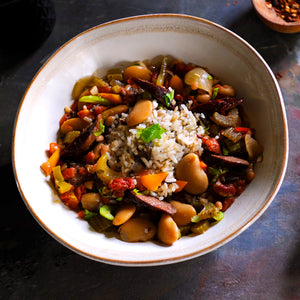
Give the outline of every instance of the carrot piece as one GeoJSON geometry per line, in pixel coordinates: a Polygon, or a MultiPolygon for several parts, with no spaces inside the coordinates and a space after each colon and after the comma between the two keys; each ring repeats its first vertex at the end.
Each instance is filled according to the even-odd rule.
{"type": "Polygon", "coordinates": [[[141,184],[149,190],[152,191],[156,191],[161,184],[163,180],[167,177],[168,173],[167,172],[163,172],[161,173],[155,174],[151,174],[145,175],[140,177],[140,180],[141,184]]]}
{"type": "Polygon", "coordinates": [[[203,169],[205,171],[207,167],[207,165],[202,161],[200,161],[200,165],[201,169],[203,169]]]}
{"type": "Polygon", "coordinates": [[[105,99],[109,100],[112,104],[120,104],[122,103],[122,99],[120,95],[119,94],[107,93],[99,93],[98,95],[105,99]]]}
{"type": "Polygon", "coordinates": [[[170,82],[170,87],[174,89],[176,92],[177,93],[182,93],[183,87],[183,82],[181,78],[177,75],[175,75],[171,77],[170,82]]]}
{"type": "Polygon", "coordinates": [[[56,166],[59,160],[60,156],[60,148],[57,148],[49,158],[48,160],[41,165],[41,168],[45,175],[47,176],[51,174],[52,168],[56,166]]]}
{"type": "Polygon", "coordinates": [[[178,187],[175,191],[175,192],[179,192],[182,191],[185,186],[188,182],[187,181],[177,180],[176,181],[176,185],[177,183],[178,187]]]}

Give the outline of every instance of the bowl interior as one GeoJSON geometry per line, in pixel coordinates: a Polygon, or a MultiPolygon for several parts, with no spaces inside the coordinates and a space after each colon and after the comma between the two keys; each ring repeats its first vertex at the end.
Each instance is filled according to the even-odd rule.
{"type": "Polygon", "coordinates": [[[93,259],[114,264],[129,265],[150,265],[171,263],[204,254],[224,244],[239,234],[259,217],[271,202],[280,186],[287,162],[287,131],[285,113],[279,87],[270,70],[256,52],[249,45],[227,30],[210,22],[190,16],[172,15],[156,15],[135,17],[116,21],[93,28],[74,38],[59,49],[40,70],[27,90],[21,103],[16,120],[13,144],[13,160],[16,179],[24,201],[38,222],[57,240],[78,253],[93,259]],[[171,247],[164,247],[153,242],[139,243],[125,243],[115,238],[96,233],[90,229],[88,223],[77,218],[76,213],[63,206],[40,170],[40,164],[46,160],[45,152],[50,142],[55,141],[59,120],[63,113],[64,106],[71,104],[71,93],[74,83],[81,77],[91,74],[100,68],[104,70],[122,61],[143,60],[160,55],[171,55],[184,61],[206,66],[226,83],[235,87],[238,95],[245,98],[244,106],[250,120],[252,127],[256,128],[258,140],[264,145],[264,161],[256,166],[256,177],[243,193],[226,213],[223,220],[203,235],[192,237],[183,237],[171,247]]]}

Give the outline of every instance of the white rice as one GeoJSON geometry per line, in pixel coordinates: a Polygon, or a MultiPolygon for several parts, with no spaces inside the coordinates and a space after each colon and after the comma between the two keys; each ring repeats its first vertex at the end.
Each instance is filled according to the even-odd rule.
{"type": "Polygon", "coordinates": [[[153,113],[147,120],[134,127],[128,127],[125,121],[128,114],[122,114],[120,118],[116,118],[109,131],[108,137],[108,141],[110,148],[108,162],[111,168],[121,171],[124,176],[130,176],[138,170],[145,168],[156,173],[165,172],[169,173],[164,183],[156,191],[151,194],[161,199],[170,195],[178,188],[174,172],[177,165],[184,155],[192,152],[201,155],[203,150],[201,140],[198,136],[204,134],[204,129],[196,123],[200,114],[193,114],[184,104],[172,110],[164,108],[157,109],[158,103],[153,100],[153,113]],[[161,134],[161,139],[155,139],[149,143],[145,143],[139,136],[139,130],[150,126],[157,123],[168,132],[161,134]]]}

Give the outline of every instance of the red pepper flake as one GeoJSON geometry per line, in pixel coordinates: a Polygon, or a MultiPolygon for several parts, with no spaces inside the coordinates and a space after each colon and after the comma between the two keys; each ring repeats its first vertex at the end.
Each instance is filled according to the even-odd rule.
{"type": "Polygon", "coordinates": [[[280,17],[287,22],[295,22],[300,20],[300,1],[298,0],[266,0],[265,3],[268,9],[274,9],[278,16],[280,17]]]}

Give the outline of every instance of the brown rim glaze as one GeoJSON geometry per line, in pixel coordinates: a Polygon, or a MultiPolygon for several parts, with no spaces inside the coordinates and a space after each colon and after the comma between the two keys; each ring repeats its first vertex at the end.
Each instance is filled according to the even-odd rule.
{"type": "Polygon", "coordinates": [[[237,35],[229,30],[219,25],[204,19],[188,15],[174,14],[153,14],[149,15],[143,15],[120,19],[102,24],[91,28],[79,34],[60,47],[47,61],[36,74],[27,88],[22,98],[17,112],[13,131],[12,154],[12,161],[14,174],[19,191],[27,207],[33,216],[42,227],[54,238],[59,242],[68,248],[81,255],[94,260],[115,265],[128,266],[148,266],[161,265],[175,263],[194,258],[205,254],[220,247],[234,238],[245,230],[261,216],[271,203],[278,191],[283,180],[286,169],[288,157],[288,130],[286,117],[282,97],[279,86],[270,68],[256,50],[245,41],[237,35]],[[284,145],[284,158],[282,164],[280,175],[278,178],[272,193],[265,203],[255,215],[239,228],[229,235],[220,241],[206,248],[168,259],[162,259],[143,261],[134,261],[110,259],[88,253],[73,246],[54,233],[51,229],[47,227],[31,207],[28,200],[26,198],[19,181],[15,163],[15,136],[20,112],[27,94],[35,80],[51,60],[63,49],[73,41],[79,37],[93,30],[104,27],[109,26],[113,24],[148,18],[183,18],[194,20],[200,23],[205,23],[218,28],[233,36],[255,53],[256,55],[266,68],[273,81],[279,96],[281,106],[281,110],[284,128],[284,135],[283,139],[284,145]]]}

